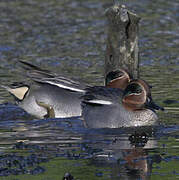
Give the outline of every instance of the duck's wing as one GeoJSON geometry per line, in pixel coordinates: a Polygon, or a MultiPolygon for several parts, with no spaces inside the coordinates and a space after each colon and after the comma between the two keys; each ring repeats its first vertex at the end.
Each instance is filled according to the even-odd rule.
{"type": "Polygon", "coordinates": [[[121,99],[123,92],[122,90],[115,88],[109,88],[102,86],[95,86],[93,87],[85,88],[86,92],[84,96],[82,96],[82,101],[84,104],[97,105],[111,105],[117,103],[119,103],[121,99]]]}
{"type": "Polygon", "coordinates": [[[77,92],[81,92],[84,93],[86,88],[90,86],[88,86],[82,83],[80,83],[71,79],[61,76],[60,75],[44,69],[41,69],[40,67],[33,65],[30,63],[23,61],[19,61],[22,65],[23,63],[23,68],[27,70],[27,76],[34,81],[39,83],[43,83],[52,85],[65,89],[77,92]]]}

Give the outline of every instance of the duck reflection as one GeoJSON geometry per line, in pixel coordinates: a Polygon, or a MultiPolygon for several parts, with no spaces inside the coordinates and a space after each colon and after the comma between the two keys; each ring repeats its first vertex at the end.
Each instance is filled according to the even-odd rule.
{"type": "Polygon", "coordinates": [[[155,157],[149,156],[148,151],[154,148],[156,148],[157,144],[156,140],[152,137],[152,132],[148,133],[140,132],[139,133],[135,131],[134,133],[124,136],[124,134],[119,136],[113,140],[111,144],[106,144],[106,145],[99,143],[93,144],[93,148],[101,149],[102,147],[102,151],[95,154],[91,160],[91,165],[95,165],[97,167],[111,168],[111,171],[110,176],[112,180],[117,180],[121,179],[130,180],[145,180],[150,179],[150,177],[152,170],[152,164],[157,161],[160,160],[160,156],[154,155],[158,157],[155,157]]]}

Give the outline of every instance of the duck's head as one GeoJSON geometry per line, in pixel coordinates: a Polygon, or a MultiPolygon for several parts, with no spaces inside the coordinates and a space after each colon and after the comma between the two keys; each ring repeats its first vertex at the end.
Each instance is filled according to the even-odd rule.
{"type": "Polygon", "coordinates": [[[127,71],[122,69],[120,69],[118,70],[112,71],[107,74],[106,76],[105,83],[106,87],[114,88],[118,88],[124,90],[127,86],[129,83],[131,79],[131,77],[127,71]]]}
{"type": "Polygon", "coordinates": [[[146,109],[150,109],[154,111],[157,110],[163,110],[165,109],[161,107],[157,105],[156,105],[152,99],[150,88],[146,81],[139,79],[135,80],[132,80],[129,84],[124,91],[123,98],[123,100],[122,101],[125,108],[133,111],[138,110],[146,109]]]}

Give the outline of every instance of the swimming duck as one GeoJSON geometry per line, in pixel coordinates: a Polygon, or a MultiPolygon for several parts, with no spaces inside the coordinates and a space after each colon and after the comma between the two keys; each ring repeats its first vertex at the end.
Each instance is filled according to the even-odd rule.
{"type": "Polygon", "coordinates": [[[142,126],[149,126],[158,124],[158,118],[154,110],[163,110],[163,108],[155,104],[152,99],[151,94],[150,87],[144,80],[138,79],[136,80],[131,80],[123,92],[121,89],[115,88],[106,88],[98,86],[86,89],[86,93],[83,97],[82,106],[82,116],[84,120],[86,126],[90,128],[117,128],[121,127],[142,126]]]}
{"type": "MultiPolygon", "coordinates": [[[[47,70],[42,69],[29,63],[22,61],[18,61],[22,64],[26,66],[23,67],[27,70],[27,76],[34,82],[30,84],[24,83],[15,83],[10,86],[1,86],[11,93],[15,98],[17,105],[24,109],[28,113],[37,117],[38,118],[63,118],[75,116],[81,116],[81,100],[82,102],[81,96],[84,96],[86,92],[86,88],[91,87],[86,85],[58,75],[47,70]]],[[[130,81],[130,77],[126,70],[120,70],[114,71],[107,75],[106,86],[111,87],[115,86],[122,89],[126,87],[126,83],[130,81]]]]}

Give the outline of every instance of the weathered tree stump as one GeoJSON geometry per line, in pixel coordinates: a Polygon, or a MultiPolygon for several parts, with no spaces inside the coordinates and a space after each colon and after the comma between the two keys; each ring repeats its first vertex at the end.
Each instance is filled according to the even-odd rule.
{"type": "Polygon", "coordinates": [[[106,10],[106,14],[108,21],[107,43],[105,59],[105,77],[108,72],[122,68],[128,70],[131,75],[135,78],[139,78],[139,58],[138,37],[138,25],[140,18],[135,14],[126,9],[127,8],[123,5],[115,4],[115,5],[111,7],[106,10]]]}

